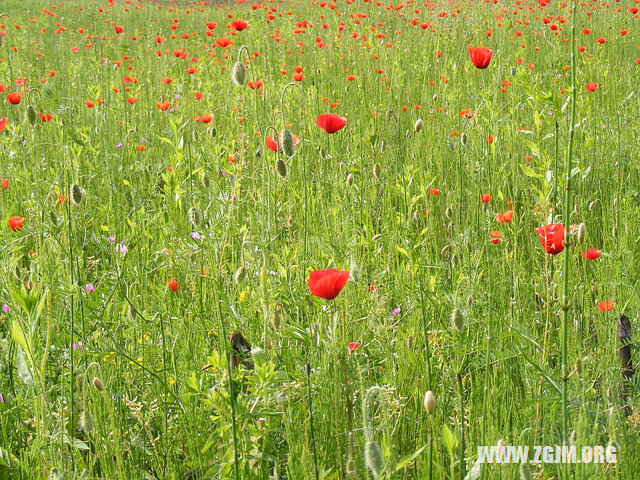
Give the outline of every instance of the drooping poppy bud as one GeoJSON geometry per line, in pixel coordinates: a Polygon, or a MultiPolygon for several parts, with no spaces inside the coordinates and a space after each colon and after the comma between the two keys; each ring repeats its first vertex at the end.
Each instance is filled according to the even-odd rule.
{"type": "Polygon", "coordinates": [[[79,205],[82,201],[86,192],[85,192],[83,188],[76,184],[74,184],[72,188],[72,198],[74,203],[79,205]]]}
{"type": "Polygon", "coordinates": [[[419,133],[422,129],[423,125],[423,121],[422,118],[418,118],[414,124],[414,131],[415,133],[419,133]]]}
{"type": "Polygon", "coordinates": [[[236,270],[236,271],[234,275],[234,280],[236,284],[240,284],[246,277],[246,269],[243,265],[236,270]]]}
{"type": "Polygon", "coordinates": [[[365,463],[371,472],[372,476],[377,479],[382,473],[384,466],[384,460],[383,455],[381,449],[375,441],[371,440],[366,442],[364,451],[364,455],[365,463]]]}
{"type": "Polygon", "coordinates": [[[434,394],[430,390],[425,393],[423,404],[425,409],[428,414],[432,414],[435,409],[436,405],[436,400],[434,394]]]}
{"type": "Polygon", "coordinates": [[[233,65],[231,78],[233,82],[240,86],[244,86],[246,79],[246,71],[243,62],[237,62],[233,65]]]}
{"type": "Polygon", "coordinates": [[[565,227],[560,224],[552,224],[540,227],[534,229],[538,236],[545,252],[552,255],[556,255],[560,253],[564,250],[565,227]]]}
{"type": "Polygon", "coordinates": [[[32,105],[28,105],[26,110],[28,122],[33,126],[35,126],[37,121],[37,115],[35,109],[32,105]]]}
{"type": "Polygon", "coordinates": [[[289,129],[284,129],[281,133],[281,142],[283,151],[288,157],[292,157],[295,153],[295,149],[294,140],[292,133],[289,129]]]}
{"type": "Polygon", "coordinates": [[[451,321],[456,330],[460,331],[463,329],[464,325],[464,317],[461,310],[457,308],[455,309],[454,309],[451,315],[451,321]]]}
{"type": "Polygon", "coordinates": [[[282,158],[278,157],[275,162],[275,169],[276,171],[282,178],[286,178],[287,174],[287,167],[286,163],[282,158]]]}

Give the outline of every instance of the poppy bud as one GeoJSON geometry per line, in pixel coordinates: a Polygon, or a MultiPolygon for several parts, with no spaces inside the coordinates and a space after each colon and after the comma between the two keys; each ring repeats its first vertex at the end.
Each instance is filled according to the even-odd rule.
{"type": "Polygon", "coordinates": [[[85,410],[81,411],[78,418],[78,425],[79,429],[86,433],[91,433],[95,431],[95,421],[89,411],[85,409],[85,410]]]}
{"type": "Polygon", "coordinates": [[[353,174],[351,173],[349,173],[347,177],[347,185],[350,186],[353,184],[354,180],[353,174]]]}
{"type": "Polygon", "coordinates": [[[281,134],[282,147],[283,151],[288,157],[292,157],[295,153],[295,148],[294,141],[292,133],[289,129],[284,129],[281,134]]]}
{"type": "Polygon", "coordinates": [[[277,158],[275,162],[275,167],[276,171],[282,178],[286,178],[287,174],[287,166],[285,162],[282,158],[277,158]]]}
{"type": "Polygon", "coordinates": [[[245,267],[241,266],[237,270],[234,275],[234,280],[236,284],[240,284],[246,277],[246,271],[245,267]]]}
{"type": "Polygon", "coordinates": [[[528,463],[521,463],[520,466],[519,470],[520,480],[532,480],[532,474],[528,463]]]}
{"type": "Polygon", "coordinates": [[[54,227],[58,227],[59,225],[59,221],[57,215],[52,211],[50,211],[49,214],[50,220],[52,224],[54,227]]]}
{"type": "Polygon", "coordinates": [[[451,219],[453,214],[453,210],[452,207],[447,207],[445,210],[445,214],[446,218],[451,219]]]}
{"type": "Polygon", "coordinates": [[[499,439],[497,443],[497,447],[500,449],[502,449],[506,447],[506,443],[501,439],[499,439]]]}
{"type": "Polygon", "coordinates": [[[203,172],[200,178],[202,186],[207,189],[210,187],[210,180],[207,174],[203,172]]]}
{"type": "Polygon", "coordinates": [[[381,166],[377,163],[375,163],[373,169],[373,175],[376,180],[379,180],[381,175],[381,166]]]}
{"type": "Polygon", "coordinates": [[[188,219],[190,223],[194,226],[198,226],[201,224],[202,220],[202,215],[200,211],[195,207],[191,207],[188,212],[188,219]]]}
{"type": "Polygon", "coordinates": [[[84,196],[85,192],[79,185],[75,184],[72,187],[72,199],[75,204],[80,204],[84,196]]]}
{"type": "Polygon", "coordinates": [[[463,132],[461,135],[460,140],[462,146],[466,146],[468,140],[467,138],[467,134],[463,132]]]}
{"type": "Polygon", "coordinates": [[[365,444],[364,455],[365,463],[371,472],[372,476],[375,478],[379,478],[382,473],[384,465],[383,455],[381,449],[375,441],[369,441],[365,444]]]}
{"type": "Polygon", "coordinates": [[[470,307],[474,306],[473,305],[473,296],[471,295],[469,295],[467,299],[467,305],[470,307]]]}
{"type": "Polygon", "coordinates": [[[430,414],[434,412],[436,405],[436,400],[434,394],[430,390],[425,393],[425,394],[423,402],[424,407],[427,413],[430,414]]]}
{"type": "Polygon", "coordinates": [[[274,309],[272,317],[272,321],[274,329],[278,330],[280,327],[282,323],[283,317],[282,308],[278,305],[276,305],[274,309]]]}
{"type": "Polygon", "coordinates": [[[104,391],[104,387],[103,383],[100,378],[96,377],[95,377],[92,382],[94,387],[100,392],[104,391]]]}
{"type": "Polygon", "coordinates": [[[244,86],[246,79],[246,71],[243,63],[237,61],[232,68],[232,73],[231,77],[233,82],[240,86],[244,86]]]}
{"type": "Polygon", "coordinates": [[[422,129],[423,125],[423,121],[422,118],[418,118],[415,122],[414,125],[414,129],[415,133],[419,133],[422,129]]]}
{"type": "Polygon", "coordinates": [[[37,121],[37,115],[35,109],[32,105],[28,105],[26,112],[27,112],[27,118],[29,122],[32,126],[35,126],[37,121]]]}
{"type": "Polygon", "coordinates": [[[454,309],[451,315],[451,321],[456,330],[460,331],[463,329],[464,325],[464,317],[460,309],[456,308],[457,309],[454,309]]]}
{"type": "Polygon", "coordinates": [[[578,225],[578,226],[576,235],[578,243],[583,243],[585,239],[586,233],[586,227],[584,223],[582,223],[578,225]]]}
{"type": "Polygon", "coordinates": [[[433,101],[437,101],[438,99],[438,95],[436,94],[434,94],[432,98],[433,101]]]}

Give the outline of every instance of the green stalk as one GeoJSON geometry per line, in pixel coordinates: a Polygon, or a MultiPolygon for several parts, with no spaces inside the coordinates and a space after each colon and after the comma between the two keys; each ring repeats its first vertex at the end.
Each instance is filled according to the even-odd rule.
{"type": "MultiPolygon", "coordinates": [[[[569,285],[569,267],[570,253],[569,248],[565,248],[564,253],[562,306],[563,313],[562,324],[562,412],[563,421],[562,426],[563,442],[567,446],[569,442],[568,429],[568,331],[569,309],[569,297],[568,293],[569,285]]],[[[571,47],[571,107],[570,124],[568,146],[566,153],[565,164],[565,173],[566,183],[565,188],[564,209],[565,237],[567,236],[570,223],[571,201],[570,183],[571,179],[573,146],[574,140],[575,116],[576,105],[575,98],[576,94],[575,73],[575,14],[576,2],[573,0],[572,5],[572,24],[571,47]]]]}

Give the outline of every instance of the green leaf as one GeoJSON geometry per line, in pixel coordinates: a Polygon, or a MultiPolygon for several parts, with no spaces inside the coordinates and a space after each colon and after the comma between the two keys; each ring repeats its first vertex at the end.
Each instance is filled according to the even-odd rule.
{"type": "Polygon", "coordinates": [[[27,337],[23,328],[19,321],[17,319],[13,319],[11,325],[10,330],[12,338],[16,341],[25,352],[31,352],[30,346],[30,342],[28,342],[27,337]]]}
{"type": "Polygon", "coordinates": [[[540,178],[540,176],[529,166],[525,164],[520,164],[520,167],[524,174],[529,177],[536,178],[540,178]]]}
{"type": "Polygon", "coordinates": [[[396,466],[395,471],[397,472],[406,466],[417,458],[420,454],[426,447],[426,445],[420,448],[412,454],[407,457],[399,462],[396,466]]]}
{"type": "Polygon", "coordinates": [[[450,453],[454,452],[456,445],[456,439],[454,435],[447,425],[443,425],[442,438],[445,446],[450,453]]]}

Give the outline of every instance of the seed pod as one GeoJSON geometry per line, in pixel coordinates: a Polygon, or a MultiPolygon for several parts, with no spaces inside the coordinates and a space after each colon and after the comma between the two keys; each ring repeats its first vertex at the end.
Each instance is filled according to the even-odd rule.
{"type": "Polygon", "coordinates": [[[353,185],[354,179],[354,177],[352,173],[349,173],[347,177],[347,185],[349,186],[353,185]]]}
{"type": "Polygon", "coordinates": [[[434,394],[430,390],[425,393],[425,394],[423,402],[424,407],[427,413],[429,414],[433,413],[436,407],[436,400],[434,394]]]}
{"type": "Polygon", "coordinates": [[[92,382],[93,386],[100,392],[102,392],[104,389],[104,385],[100,378],[96,377],[95,376],[92,382]]]}
{"type": "Polygon", "coordinates": [[[451,315],[451,321],[456,330],[460,331],[463,329],[464,325],[464,317],[460,309],[456,308],[457,309],[454,309],[451,315]]]}
{"type": "Polygon", "coordinates": [[[26,112],[27,114],[27,118],[29,122],[32,126],[35,126],[37,121],[37,115],[35,109],[32,105],[28,105],[26,112]]]}
{"type": "Polygon", "coordinates": [[[78,419],[78,426],[83,432],[87,433],[91,433],[95,431],[95,425],[96,427],[95,421],[93,417],[88,410],[85,409],[80,412],[78,419]]]}
{"type": "Polygon", "coordinates": [[[418,118],[415,122],[414,125],[414,129],[415,133],[419,133],[422,129],[423,125],[423,121],[422,118],[418,118]]]}
{"type": "Polygon", "coordinates": [[[277,158],[275,162],[275,169],[278,174],[283,178],[286,178],[287,174],[287,166],[285,162],[282,158],[277,158]]]}
{"type": "Polygon", "coordinates": [[[295,153],[295,147],[292,133],[289,129],[285,129],[281,132],[282,142],[282,147],[283,151],[288,157],[292,157],[295,153]]]}
{"type": "Polygon", "coordinates": [[[75,184],[72,187],[72,199],[75,204],[80,204],[82,201],[86,192],[79,185],[75,184]]]}
{"type": "Polygon", "coordinates": [[[200,211],[195,207],[191,207],[188,211],[188,219],[191,224],[196,227],[200,225],[202,221],[202,215],[200,211]]]}
{"type": "Polygon", "coordinates": [[[365,463],[371,472],[372,476],[376,479],[380,477],[383,471],[384,465],[383,455],[381,449],[375,441],[369,441],[365,444],[364,455],[365,463]]]}
{"type": "Polygon", "coordinates": [[[236,284],[240,284],[246,277],[247,274],[246,269],[243,265],[237,269],[237,270],[234,275],[234,280],[236,284]]]}
{"type": "Polygon", "coordinates": [[[243,63],[237,61],[232,68],[232,73],[231,77],[233,82],[239,86],[244,86],[246,79],[246,71],[243,63]]]}
{"type": "Polygon", "coordinates": [[[373,175],[376,180],[379,180],[381,176],[381,168],[380,164],[376,163],[375,162],[373,169],[373,175]]]}

